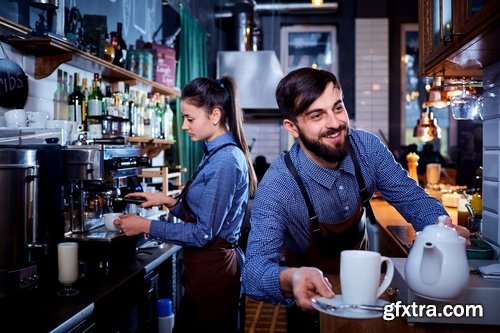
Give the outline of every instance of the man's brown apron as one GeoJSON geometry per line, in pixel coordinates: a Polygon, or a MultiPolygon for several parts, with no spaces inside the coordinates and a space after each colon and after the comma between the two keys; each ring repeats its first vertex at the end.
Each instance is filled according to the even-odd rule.
{"type": "Polygon", "coordinates": [[[240,296],[240,268],[238,262],[238,253],[234,246],[222,238],[217,236],[212,244],[202,248],[183,248],[184,266],[182,281],[185,290],[175,322],[174,333],[209,332],[233,333],[237,331],[238,321],[238,308],[240,296]]]}
{"type": "MultiPolygon", "coordinates": [[[[287,248],[285,249],[284,262],[287,267],[300,267],[307,266],[319,268],[325,274],[338,274],[340,269],[340,255],[327,256],[321,251],[313,234],[312,227],[310,227],[310,231],[309,244],[307,250],[302,254],[296,254],[292,252],[287,248]]],[[[319,332],[319,313],[311,314],[303,311],[295,305],[286,309],[287,329],[287,333],[312,332],[319,332]]],[[[320,223],[321,234],[324,238],[330,235],[341,237],[343,233],[354,228],[360,223],[366,225],[364,210],[362,203],[360,202],[354,214],[350,217],[338,223],[332,224],[320,223]]],[[[359,239],[353,239],[351,247],[346,249],[367,249],[367,242],[366,227],[365,232],[359,235],[359,239]]]]}

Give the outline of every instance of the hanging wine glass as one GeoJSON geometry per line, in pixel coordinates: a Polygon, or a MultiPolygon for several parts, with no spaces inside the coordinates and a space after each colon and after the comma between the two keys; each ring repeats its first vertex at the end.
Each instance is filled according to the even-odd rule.
{"type": "Polygon", "coordinates": [[[460,93],[453,96],[450,100],[450,108],[452,112],[454,119],[461,120],[471,120],[475,118],[477,114],[479,105],[477,97],[467,91],[467,81],[463,80],[460,93]]]}

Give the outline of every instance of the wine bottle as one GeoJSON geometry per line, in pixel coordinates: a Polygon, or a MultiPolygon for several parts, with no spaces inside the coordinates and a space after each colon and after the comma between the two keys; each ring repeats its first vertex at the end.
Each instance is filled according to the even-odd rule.
{"type": "Polygon", "coordinates": [[[85,98],[82,92],[81,93],[81,88],[79,84],[79,73],[75,73],[73,77],[73,89],[72,93],[68,97],[68,117],[76,121],[78,125],[82,125],[83,104],[85,98]]]}
{"type": "Polygon", "coordinates": [[[81,119],[83,128],[83,132],[88,130],[87,125],[88,105],[88,99],[89,93],[87,81],[87,77],[82,79],[82,84],[81,91],[84,97],[84,99],[82,105],[82,111],[81,119]]]}
{"type": "Polygon", "coordinates": [[[58,69],[57,76],[57,87],[54,93],[53,101],[54,103],[54,119],[64,120],[68,120],[68,100],[67,102],[68,97],[63,78],[63,71],[58,69]]]}
{"type": "Polygon", "coordinates": [[[123,37],[122,32],[123,26],[122,22],[118,22],[117,25],[116,37],[116,41],[117,42],[113,41],[113,44],[115,48],[115,56],[113,61],[113,65],[114,64],[123,68],[125,68],[126,60],[127,45],[124,40],[123,37]]]}
{"type": "Polygon", "coordinates": [[[88,98],[88,116],[102,116],[103,114],[102,106],[103,96],[102,91],[101,93],[99,74],[97,73],[94,74],[94,79],[92,85],[92,90],[88,98]]]}

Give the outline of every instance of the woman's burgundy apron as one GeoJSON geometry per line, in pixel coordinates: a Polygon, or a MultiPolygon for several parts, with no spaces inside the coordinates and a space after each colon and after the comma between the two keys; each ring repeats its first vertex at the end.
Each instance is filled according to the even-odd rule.
{"type": "Polygon", "coordinates": [[[240,294],[240,269],[236,247],[217,235],[214,242],[204,248],[183,248],[184,270],[182,277],[182,283],[185,289],[184,293],[176,319],[174,333],[187,332],[224,332],[233,333],[237,331],[238,323],[238,314],[240,294]]]}
{"type": "MultiPolygon", "coordinates": [[[[182,283],[185,290],[176,318],[173,333],[209,332],[234,333],[238,331],[238,315],[240,295],[240,271],[237,244],[233,244],[217,235],[212,243],[202,248],[188,247],[183,247],[184,269],[182,276],[182,283]]],[[[178,199],[182,202],[184,213],[184,222],[189,223],[196,223],[196,219],[192,215],[186,200],[184,200],[188,187],[208,161],[216,152],[227,146],[237,145],[233,143],[226,143],[213,150],[193,174],[186,184],[178,199]]]]}

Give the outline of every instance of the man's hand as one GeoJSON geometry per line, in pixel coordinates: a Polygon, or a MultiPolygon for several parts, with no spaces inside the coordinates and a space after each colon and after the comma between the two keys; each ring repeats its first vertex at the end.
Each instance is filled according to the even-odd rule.
{"type": "Polygon", "coordinates": [[[311,304],[311,298],[318,297],[324,297],[331,298],[335,296],[332,290],[332,286],[328,280],[319,269],[311,267],[303,267],[299,268],[286,268],[280,275],[280,285],[284,294],[290,297],[294,297],[298,307],[305,311],[312,312],[316,311],[311,304]]]}
{"type": "MultiPolygon", "coordinates": [[[[451,219],[452,218],[447,217],[447,218],[445,221],[445,225],[454,229],[457,231],[458,235],[466,239],[466,246],[471,246],[470,235],[471,237],[470,231],[466,228],[462,226],[455,224],[454,225],[451,219]]],[[[438,223],[438,222],[439,221],[435,222],[438,223]]]]}

